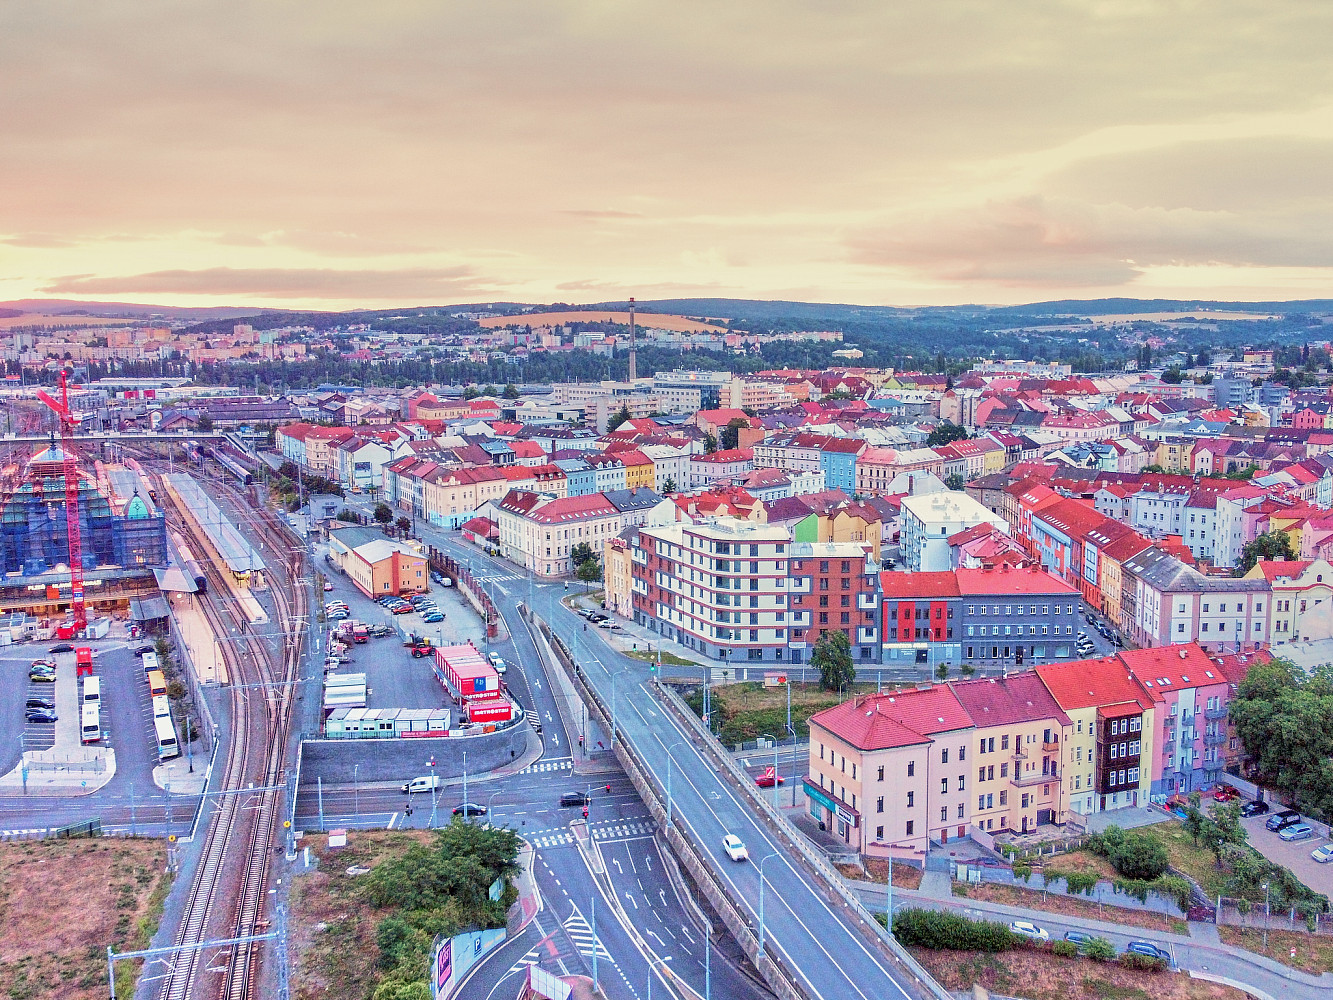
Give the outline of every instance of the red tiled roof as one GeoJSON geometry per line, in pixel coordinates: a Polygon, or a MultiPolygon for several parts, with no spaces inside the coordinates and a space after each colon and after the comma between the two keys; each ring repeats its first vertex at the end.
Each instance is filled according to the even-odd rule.
{"type": "Polygon", "coordinates": [[[1184,644],[1120,651],[1119,658],[1156,700],[1162,700],[1159,692],[1224,683],[1226,678],[1209,656],[1196,642],[1184,644]]]}
{"type": "Polygon", "coordinates": [[[934,686],[928,689],[912,690],[895,694],[877,694],[858,697],[815,714],[810,721],[860,750],[873,750],[927,743],[932,734],[968,728],[974,723],[951,689],[945,686],[934,686]]]}
{"type": "Polygon", "coordinates": [[[1117,658],[1113,656],[1106,658],[1037,665],[1035,671],[1060,706],[1066,710],[1134,702],[1145,709],[1151,706],[1151,699],[1138,684],[1132,680],[1125,665],[1117,658]]]}
{"type": "Polygon", "coordinates": [[[978,728],[1041,720],[1051,718],[1063,725],[1071,724],[1069,719],[1035,673],[1026,672],[1003,678],[988,678],[954,682],[948,684],[978,728]]]}
{"type": "Polygon", "coordinates": [[[1078,590],[1050,572],[1033,567],[1024,569],[1010,568],[1006,563],[995,569],[960,569],[956,571],[959,596],[982,595],[1020,595],[1076,594],[1078,590]]]}
{"type": "Polygon", "coordinates": [[[927,600],[934,598],[955,597],[959,596],[957,575],[952,571],[924,572],[908,572],[882,571],[880,574],[881,592],[885,598],[898,600],[916,598],[927,600]]]}
{"type": "Polygon", "coordinates": [[[1311,565],[1312,560],[1260,560],[1257,564],[1264,576],[1270,583],[1281,578],[1296,578],[1311,565]]]}

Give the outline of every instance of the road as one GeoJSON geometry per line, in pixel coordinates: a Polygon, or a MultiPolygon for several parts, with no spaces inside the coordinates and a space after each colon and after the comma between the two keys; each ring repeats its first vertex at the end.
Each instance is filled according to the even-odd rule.
{"type": "MultiPolygon", "coordinates": [[[[519,622],[516,605],[521,596],[560,634],[575,636],[580,648],[576,654],[587,678],[608,703],[617,702],[616,728],[633,744],[664,790],[670,764],[674,816],[708,855],[714,869],[758,928],[761,863],[766,885],[764,923],[767,944],[797,974],[811,997],[874,1000],[915,995],[913,986],[808,882],[807,872],[792,861],[773,833],[755,819],[749,803],[718,775],[703,750],[660,709],[647,687],[648,665],[619,653],[607,644],[598,630],[582,631],[583,621],[561,603],[565,588],[549,584],[506,587],[499,581],[492,594],[511,629],[519,622]],[[750,850],[751,863],[731,863],[722,848],[722,838],[730,832],[740,836],[750,850]]],[[[474,574],[492,578],[515,577],[514,567],[457,541],[453,536],[418,522],[418,532],[438,548],[472,565],[474,574]]],[[[519,661],[526,673],[538,660],[521,648],[519,661]]],[[[529,641],[519,626],[520,646],[529,641]]]]}

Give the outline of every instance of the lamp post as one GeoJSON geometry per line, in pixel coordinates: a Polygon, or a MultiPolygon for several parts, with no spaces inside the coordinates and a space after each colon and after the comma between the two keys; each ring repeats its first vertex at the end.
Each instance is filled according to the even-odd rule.
{"type": "Polygon", "coordinates": [[[758,956],[763,957],[765,952],[764,892],[766,879],[764,872],[764,866],[766,862],[776,856],[778,852],[772,852],[761,859],[759,866],[760,878],[759,903],[759,933],[758,956]]]}
{"type": "Polygon", "coordinates": [[[354,815],[359,822],[359,762],[354,765],[354,815]]]}
{"type": "Polygon", "coordinates": [[[432,755],[428,762],[428,767],[430,768],[432,801],[432,810],[430,822],[430,827],[434,828],[437,816],[437,792],[435,776],[435,759],[432,755]]]}
{"type": "Polygon", "coordinates": [[[1270,916],[1269,900],[1270,888],[1269,883],[1265,882],[1263,886],[1265,893],[1265,922],[1263,934],[1263,948],[1266,953],[1267,947],[1267,940],[1270,916]]]}
{"type": "Polygon", "coordinates": [[[667,827],[670,828],[672,823],[672,771],[674,760],[672,756],[672,751],[677,747],[681,746],[684,741],[677,741],[668,748],[667,752],[668,758],[667,781],[667,827]]]}
{"type": "Polygon", "coordinates": [[[773,747],[773,802],[775,810],[779,807],[778,799],[779,795],[779,761],[778,756],[779,742],[775,737],[770,734],[765,733],[760,735],[770,740],[773,747]]]}

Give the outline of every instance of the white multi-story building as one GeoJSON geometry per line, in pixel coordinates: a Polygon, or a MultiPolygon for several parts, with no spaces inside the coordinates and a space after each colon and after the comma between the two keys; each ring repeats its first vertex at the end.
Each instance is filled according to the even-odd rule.
{"type": "Polygon", "coordinates": [[[636,622],[707,657],[738,665],[786,662],[789,638],[788,571],[790,536],[785,528],[724,517],[695,524],[686,522],[640,529],[632,554],[634,615],[636,622]]]}
{"type": "Polygon", "coordinates": [[[497,512],[502,556],[542,577],[562,576],[573,572],[569,553],[581,544],[588,544],[596,555],[603,552],[605,542],[624,528],[624,514],[600,493],[577,497],[557,498],[551,495],[521,490],[513,490],[494,505],[497,512]]]}
{"type": "Polygon", "coordinates": [[[904,568],[913,572],[942,572],[952,569],[952,554],[948,539],[953,534],[981,524],[991,524],[1004,533],[1009,534],[1009,525],[1005,519],[965,493],[956,490],[904,497],[901,503],[901,525],[900,544],[904,568]]]}

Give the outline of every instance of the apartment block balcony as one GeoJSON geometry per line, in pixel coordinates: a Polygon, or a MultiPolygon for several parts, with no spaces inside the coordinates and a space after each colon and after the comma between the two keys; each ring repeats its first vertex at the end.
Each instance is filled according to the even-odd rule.
{"type": "Polygon", "coordinates": [[[1226,719],[1229,713],[1227,706],[1219,706],[1221,707],[1208,709],[1205,712],[1205,719],[1211,721],[1226,719]]]}
{"type": "Polygon", "coordinates": [[[1059,781],[1060,777],[1058,768],[1051,768],[1044,772],[1038,771],[1027,772],[1014,776],[1010,782],[1017,787],[1025,787],[1037,784],[1055,782],[1059,781]]]}
{"type": "Polygon", "coordinates": [[[1205,733],[1203,739],[1205,746],[1210,747],[1220,746],[1226,743],[1228,738],[1226,733],[1205,733]]]}
{"type": "Polygon", "coordinates": [[[1028,759],[1028,753],[1020,746],[1016,746],[1012,754],[1012,758],[1017,761],[1022,761],[1028,759]]]}
{"type": "Polygon", "coordinates": [[[1195,722],[1195,715],[1190,713],[1182,713],[1181,718],[1181,723],[1182,727],[1186,727],[1193,726],[1195,722]]]}
{"type": "Polygon", "coordinates": [[[857,603],[858,610],[875,610],[878,606],[878,599],[876,594],[868,592],[863,592],[858,594],[857,603]]]}
{"type": "Polygon", "coordinates": [[[1165,756],[1169,756],[1174,753],[1176,746],[1175,742],[1172,740],[1163,742],[1162,751],[1165,756]]]}
{"type": "Polygon", "coordinates": [[[1059,742],[1055,738],[1049,741],[1043,740],[1041,745],[1043,753],[1054,753],[1059,751],[1059,742]]]}

